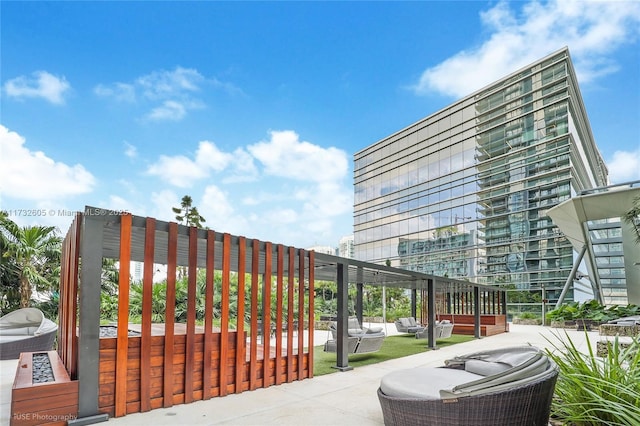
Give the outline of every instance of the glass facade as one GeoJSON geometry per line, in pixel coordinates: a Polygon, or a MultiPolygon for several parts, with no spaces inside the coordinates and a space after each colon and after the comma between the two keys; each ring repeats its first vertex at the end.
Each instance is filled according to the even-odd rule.
{"type": "Polygon", "coordinates": [[[579,191],[607,184],[607,170],[594,142],[576,81],[568,50],[563,49],[356,153],[354,157],[354,228],[355,258],[381,264],[389,260],[394,266],[441,276],[462,277],[481,284],[507,285],[514,289],[531,291],[531,299],[522,303],[557,300],[573,265],[574,255],[571,245],[546,215],[546,211],[579,191]]]}
{"type": "Polygon", "coordinates": [[[590,248],[593,252],[593,257],[595,260],[595,272],[598,276],[603,295],[605,305],[625,305],[628,303],[627,292],[627,287],[623,251],[623,245],[622,232],[620,218],[611,218],[607,219],[587,221],[586,225],[588,229],[590,244],[590,248]]]}

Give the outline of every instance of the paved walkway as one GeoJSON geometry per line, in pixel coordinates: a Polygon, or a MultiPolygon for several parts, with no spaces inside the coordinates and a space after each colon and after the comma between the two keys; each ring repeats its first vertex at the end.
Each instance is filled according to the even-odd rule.
{"type": "MultiPolygon", "coordinates": [[[[530,344],[540,347],[552,347],[550,342],[558,342],[557,336],[564,337],[565,331],[547,327],[515,325],[510,324],[510,332],[446,347],[436,350],[362,367],[346,372],[338,372],[305,380],[197,402],[109,419],[108,426],[129,425],[148,425],[152,426],[169,425],[334,425],[383,425],[383,418],[376,392],[382,376],[393,370],[423,366],[441,366],[444,360],[458,355],[477,351],[519,345],[530,344]]],[[[1,361],[1,412],[0,425],[8,424],[10,405],[10,391],[17,361],[1,361]]],[[[586,349],[585,333],[572,330],[566,332],[579,348],[586,349]]],[[[590,342],[594,345],[598,338],[598,332],[589,332],[590,342]]],[[[389,335],[396,334],[392,324],[386,328],[389,335]]],[[[322,333],[318,332],[318,339],[322,338],[322,333]]]]}

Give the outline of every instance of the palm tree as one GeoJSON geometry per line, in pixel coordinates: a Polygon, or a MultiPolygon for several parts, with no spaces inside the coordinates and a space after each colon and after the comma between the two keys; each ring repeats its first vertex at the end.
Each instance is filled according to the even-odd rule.
{"type": "Polygon", "coordinates": [[[194,226],[198,228],[202,228],[202,223],[206,221],[204,217],[200,215],[196,207],[192,206],[193,202],[192,197],[188,195],[186,195],[182,198],[180,207],[173,207],[172,210],[176,215],[175,217],[177,221],[187,226],[194,226]]]}
{"type": "Polygon", "coordinates": [[[636,242],[640,245],[640,197],[634,198],[632,208],[627,212],[623,216],[623,220],[634,227],[636,232],[636,242]]]}
{"type": "Polygon", "coordinates": [[[18,278],[20,299],[20,307],[29,307],[33,288],[41,289],[54,287],[56,284],[55,279],[61,252],[61,238],[57,235],[55,226],[28,226],[20,227],[3,214],[0,218],[0,236],[4,250],[2,254],[4,267],[14,271],[18,278]]]}

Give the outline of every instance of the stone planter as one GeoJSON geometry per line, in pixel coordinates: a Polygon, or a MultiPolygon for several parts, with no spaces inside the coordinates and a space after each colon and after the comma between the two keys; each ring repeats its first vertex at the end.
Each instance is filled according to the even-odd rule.
{"type": "MultiPolygon", "coordinates": [[[[609,345],[615,344],[614,341],[606,340],[603,340],[596,342],[596,356],[601,357],[606,357],[608,354],[609,345]]],[[[633,344],[631,338],[623,338],[618,340],[619,350],[623,350],[627,348],[633,344]]]]}
{"type": "Polygon", "coordinates": [[[550,326],[556,328],[575,328],[577,323],[573,320],[555,320],[551,321],[550,326]]]}
{"type": "Polygon", "coordinates": [[[576,329],[579,331],[591,331],[593,327],[598,327],[601,323],[598,321],[587,319],[578,319],[575,321],[576,325],[576,329]]]}
{"type": "Polygon", "coordinates": [[[633,325],[611,324],[600,324],[599,331],[601,336],[629,336],[631,337],[640,336],[640,325],[633,325]]]}
{"type": "Polygon", "coordinates": [[[543,320],[539,319],[528,319],[514,318],[512,322],[514,323],[512,324],[527,325],[541,325],[543,320]]]}

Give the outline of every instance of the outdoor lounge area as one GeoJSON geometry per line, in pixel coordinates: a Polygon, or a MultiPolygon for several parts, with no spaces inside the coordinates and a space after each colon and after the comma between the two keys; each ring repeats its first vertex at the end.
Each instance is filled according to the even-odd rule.
{"type": "MultiPolygon", "coordinates": [[[[337,310],[332,339],[325,347],[336,355],[335,369],[350,372],[349,356],[377,352],[387,333],[362,326],[362,297],[364,284],[402,288],[411,293],[411,315],[416,318],[419,296],[422,318],[426,317],[426,349],[435,349],[439,335],[435,326],[437,313],[466,314],[476,338],[481,336],[480,317],[486,316],[506,319],[506,297],[501,289],[313,252],[243,237],[130,215],[95,215],[93,207],[86,207],[85,213],[77,215],[63,243],[57,351],[48,352],[51,363],[62,368],[66,381],[72,382],[72,392],[62,401],[54,401],[38,415],[48,418],[63,413],[70,425],[99,423],[109,419],[277,386],[313,378],[313,355],[316,339],[312,314],[315,279],[334,281],[337,285],[337,310]],[[102,267],[104,259],[115,259],[120,265],[117,298],[117,318],[110,336],[99,336],[102,267]],[[143,262],[141,317],[134,325],[130,320],[130,261],[143,262]],[[168,276],[162,295],[167,307],[160,312],[154,311],[153,292],[157,289],[152,281],[154,264],[167,264],[168,276]],[[177,283],[179,275],[186,280],[185,319],[176,321],[177,283]],[[355,312],[349,310],[349,286],[355,287],[355,312]],[[213,297],[219,297],[221,309],[214,318],[213,297]]],[[[22,407],[35,407],[47,391],[47,386],[29,385],[27,380],[21,392],[28,396],[22,407]]],[[[27,421],[28,413],[15,411],[12,406],[11,425],[38,424],[27,421]]]]}
{"type": "MultiPolygon", "coordinates": [[[[116,426],[137,426],[144,424],[158,426],[184,424],[195,426],[216,424],[239,425],[342,425],[379,426],[384,424],[383,414],[377,394],[381,379],[391,372],[404,369],[441,367],[447,359],[479,351],[529,344],[542,348],[552,348],[549,340],[554,341],[554,334],[557,330],[549,327],[511,324],[510,332],[441,348],[436,350],[356,368],[345,373],[339,372],[315,377],[311,380],[298,381],[255,391],[229,395],[225,397],[185,404],[109,419],[106,424],[116,426]]],[[[11,387],[17,365],[17,360],[0,361],[2,376],[0,394],[2,406],[0,424],[9,424],[11,387]]],[[[586,351],[585,334],[571,329],[570,334],[579,349],[586,351]]],[[[315,339],[317,345],[323,345],[323,338],[327,337],[327,330],[317,330],[315,339]]],[[[598,332],[587,332],[592,343],[598,339],[598,332]]],[[[387,328],[388,335],[397,335],[392,322],[387,328]]]]}

